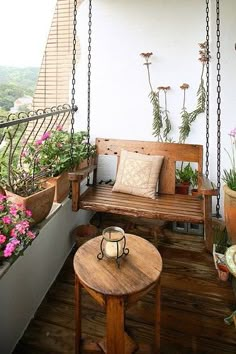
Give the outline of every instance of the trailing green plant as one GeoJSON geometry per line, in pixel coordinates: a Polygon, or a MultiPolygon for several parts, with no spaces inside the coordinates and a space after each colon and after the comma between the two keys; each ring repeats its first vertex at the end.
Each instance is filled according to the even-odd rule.
{"type": "Polygon", "coordinates": [[[234,191],[236,191],[236,128],[234,128],[229,134],[231,142],[231,154],[225,149],[226,152],[230,160],[231,164],[231,168],[228,170],[224,169],[223,174],[222,180],[225,182],[228,187],[234,191]]]}

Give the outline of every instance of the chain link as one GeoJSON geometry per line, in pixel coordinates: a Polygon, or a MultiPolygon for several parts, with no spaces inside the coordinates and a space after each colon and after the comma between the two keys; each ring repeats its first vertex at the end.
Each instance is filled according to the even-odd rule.
{"type": "MultiPolygon", "coordinates": [[[[71,105],[71,139],[70,150],[71,166],[71,170],[73,169],[74,165],[74,133],[75,113],[78,109],[75,103],[75,87],[76,81],[75,77],[76,73],[76,47],[77,27],[77,0],[74,0],[73,24],[73,35],[72,64],[72,76],[71,105]]],[[[72,194],[72,186],[70,186],[70,198],[72,194]]]]}
{"type": "Polygon", "coordinates": [[[210,54],[209,47],[209,0],[206,0],[206,44],[207,54],[206,71],[206,146],[205,165],[206,163],[205,172],[207,178],[209,175],[209,93],[210,83],[209,76],[210,78],[209,71],[210,54]]]}
{"type": "Polygon", "coordinates": [[[216,212],[216,217],[220,219],[220,203],[221,171],[221,67],[220,40],[220,5],[219,0],[216,0],[216,27],[217,49],[217,187],[219,191],[219,194],[217,195],[216,212]]]}
{"type": "MultiPolygon", "coordinates": [[[[89,0],[89,14],[88,19],[89,17],[88,24],[88,91],[87,95],[88,99],[87,104],[87,135],[88,133],[87,140],[87,163],[89,166],[90,162],[90,127],[91,99],[91,52],[92,32],[92,0],[89,0]]],[[[91,184],[90,183],[90,177],[88,173],[87,180],[87,185],[91,184]]]]}

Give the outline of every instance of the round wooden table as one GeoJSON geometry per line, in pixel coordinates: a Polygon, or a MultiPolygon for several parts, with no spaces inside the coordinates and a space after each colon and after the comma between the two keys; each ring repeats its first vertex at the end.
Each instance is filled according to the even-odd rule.
{"type": "Polygon", "coordinates": [[[130,234],[126,234],[127,247],[129,248],[129,255],[121,257],[120,268],[118,268],[115,260],[105,258],[101,260],[97,260],[97,255],[100,251],[100,243],[103,236],[99,236],[87,242],[79,248],[74,257],[76,316],[76,354],[80,353],[81,347],[81,285],[101,305],[106,309],[106,337],[104,346],[101,347],[105,353],[112,354],[123,354],[132,353],[137,348],[125,331],[125,309],[136,302],[150,290],[154,287],[156,288],[155,325],[155,335],[153,349],[153,353],[159,353],[160,349],[160,276],[162,269],[162,260],[160,255],[156,248],[148,241],[140,237],[130,234]]]}

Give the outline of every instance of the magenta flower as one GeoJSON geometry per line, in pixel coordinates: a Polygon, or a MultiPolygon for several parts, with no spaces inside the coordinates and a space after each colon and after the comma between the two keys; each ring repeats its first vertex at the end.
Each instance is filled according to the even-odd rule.
{"type": "Polygon", "coordinates": [[[28,230],[27,235],[30,239],[34,239],[36,236],[33,232],[29,231],[28,230]]]}
{"type": "Polygon", "coordinates": [[[18,238],[17,237],[16,229],[14,227],[10,232],[10,236],[14,238],[18,238]]]}
{"type": "Polygon", "coordinates": [[[6,240],[6,236],[2,234],[0,234],[0,244],[3,244],[6,240]]]}
{"type": "Polygon", "coordinates": [[[11,221],[11,217],[7,216],[3,216],[2,218],[2,222],[5,224],[11,224],[12,220],[11,221]]]}
{"type": "Polygon", "coordinates": [[[25,210],[25,213],[27,217],[31,217],[32,215],[32,214],[31,210],[25,210]]]}
{"type": "Polygon", "coordinates": [[[19,232],[23,234],[27,233],[26,232],[26,230],[29,226],[29,222],[27,221],[21,221],[20,223],[16,224],[15,229],[19,232]]]}
{"type": "Polygon", "coordinates": [[[42,145],[43,141],[40,139],[35,141],[35,145],[42,145]]]}
{"type": "Polygon", "coordinates": [[[11,242],[9,242],[6,246],[5,250],[4,251],[4,257],[10,257],[13,253],[16,247],[16,245],[15,245],[11,242]]]}
{"type": "Polygon", "coordinates": [[[2,194],[1,194],[0,195],[0,202],[2,202],[8,198],[4,195],[2,194]]]}
{"type": "Polygon", "coordinates": [[[17,210],[16,206],[11,206],[9,212],[10,210],[10,214],[14,216],[18,215],[17,214],[18,208],[17,210]]]}
{"type": "Polygon", "coordinates": [[[44,141],[48,139],[49,137],[50,139],[51,133],[52,132],[45,132],[41,138],[42,141],[44,141]]]}

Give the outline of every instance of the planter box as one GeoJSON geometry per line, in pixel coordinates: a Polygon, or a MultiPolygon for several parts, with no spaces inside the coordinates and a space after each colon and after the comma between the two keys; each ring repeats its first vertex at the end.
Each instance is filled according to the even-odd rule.
{"type": "Polygon", "coordinates": [[[22,197],[16,194],[7,191],[7,195],[9,196],[9,199],[18,204],[22,204],[23,208],[31,210],[32,214],[32,218],[34,219],[33,225],[39,223],[45,219],[49,213],[52,207],[55,189],[55,187],[50,185],[49,186],[41,191],[31,195],[27,197],[22,197]]]}

